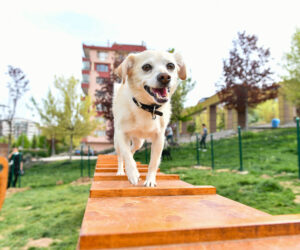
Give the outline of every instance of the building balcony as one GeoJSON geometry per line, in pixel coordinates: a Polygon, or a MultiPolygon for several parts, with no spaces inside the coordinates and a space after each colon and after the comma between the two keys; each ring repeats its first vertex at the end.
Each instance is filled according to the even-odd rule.
{"type": "Polygon", "coordinates": [[[88,70],[88,72],[91,68],[91,63],[89,59],[87,58],[82,58],[82,70],[86,70],[84,71],[88,70]]]}
{"type": "Polygon", "coordinates": [[[110,72],[97,72],[99,77],[104,78],[110,78],[110,72]]]}
{"type": "Polygon", "coordinates": [[[85,95],[87,95],[88,94],[89,84],[90,83],[82,82],[81,85],[81,87],[85,95]]]}
{"type": "Polygon", "coordinates": [[[90,69],[82,69],[82,74],[86,74],[89,75],[90,73],[90,69]]]}

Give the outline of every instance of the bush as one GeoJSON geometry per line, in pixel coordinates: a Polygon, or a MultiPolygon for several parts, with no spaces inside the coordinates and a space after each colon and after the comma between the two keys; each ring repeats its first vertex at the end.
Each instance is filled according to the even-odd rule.
{"type": "Polygon", "coordinates": [[[282,186],[276,182],[271,180],[267,180],[263,181],[259,183],[258,183],[257,187],[257,191],[260,192],[278,192],[283,190],[282,186]]]}
{"type": "Polygon", "coordinates": [[[40,150],[35,149],[37,150],[31,149],[25,149],[21,151],[24,157],[24,155],[31,155],[31,157],[36,157],[34,156],[41,157],[48,157],[49,155],[47,151],[48,150],[38,149],[40,150]]]}

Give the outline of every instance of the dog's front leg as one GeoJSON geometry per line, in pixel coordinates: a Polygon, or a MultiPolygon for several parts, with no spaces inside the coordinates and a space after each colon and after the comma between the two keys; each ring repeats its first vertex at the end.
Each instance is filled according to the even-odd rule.
{"type": "Polygon", "coordinates": [[[150,164],[149,165],[148,172],[144,186],[151,187],[155,187],[156,185],[156,175],[160,161],[161,155],[163,148],[164,142],[164,138],[163,134],[158,134],[152,139],[151,154],[150,164]]]}
{"type": "Polygon", "coordinates": [[[125,168],[128,179],[133,185],[137,185],[139,180],[140,175],[138,171],[136,166],[136,162],[134,161],[130,146],[130,139],[124,134],[120,132],[116,132],[116,136],[118,143],[119,150],[121,157],[119,158],[123,158],[125,162],[125,168]]]}

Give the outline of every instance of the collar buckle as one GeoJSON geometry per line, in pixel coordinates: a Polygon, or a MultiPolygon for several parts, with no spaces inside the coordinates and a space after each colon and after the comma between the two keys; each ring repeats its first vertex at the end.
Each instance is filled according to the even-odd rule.
{"type": "Polygon", "coordinates": [[[152,116],[152,120],[155,120],[156,118],[156,113],[155,115],[156,107],[156,106],[153,107],[152,116]]]}

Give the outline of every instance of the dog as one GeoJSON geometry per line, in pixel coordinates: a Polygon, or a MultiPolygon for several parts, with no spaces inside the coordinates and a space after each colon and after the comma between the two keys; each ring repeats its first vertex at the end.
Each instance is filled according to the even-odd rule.
{"type": "Polygon", "coordinates": [[[171,148],[168,147],[168,148],[163,149],[162,154],[162,159],[165,160],[163,159],[172,160],[171,152],[171,148]]]}
{"type": "Polygon", "coordinates": [[[180,54],[147,50],[143,52],[135,54],[129,54],[116,70],[117,75],[121,78],[121,85],[114,95],[113,100],[114,130],[114,144],[118,157],[118,168],[117,175],[125,175],[123,164],[125,161],[125,169],[129,182],[134,185],[138,184],[140,175],[133,157],[134,153],[143,145],[145,139],[152,141],[151,152],[151,157],[144,186],[149,187],[156,187],[156,174],[159,166],[164,143],[164,134],[171,115],[171,109],[170,100],[178,85],[178,77],[184,81],[186,78],[186,67],[180,54]]]}

